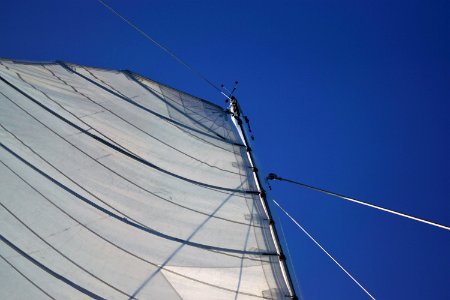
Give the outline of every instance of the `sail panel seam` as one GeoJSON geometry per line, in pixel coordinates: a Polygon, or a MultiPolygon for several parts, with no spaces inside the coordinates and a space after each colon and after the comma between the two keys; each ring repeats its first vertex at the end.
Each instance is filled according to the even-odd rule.
{"type": "Polygon", "coordinates": [[[0,235],[0,240],[20,255],[41,269],[52,276],[68,285],[93,299],[102,300],[106,300],[106,299],[86,289],[56,272],[47,267],[29,255],[24,251],[19,248],[1,234],[0,235]]]}
{"type": "Polygon", "coordinates": [[[53,297],[42,288],[38,285],[36,283],[23,273],[15,266],[3,256],[0,253],[0,258],[1,258],[12,268],[18,273],[25,279],[29,282],[39,290],[51,299],[55,300],[57,300],[53,297]]]}
{"type": "MultiPolygon", "coordinates": [[[[89,205],[121,222],[131,226],[137,229],[162,238],[194,247],[212,250],[222,251],[234,253],[256,255],[277,255],[276,253],[255,251],[244,251],[236,249],[226,248],[203,244],[195,242],[187,241],[186,240],[168,235],[153,229],[131,221],[127,217],[122,217],[104,208],[76,192],[71,189],[44,172],[20,156],[2,143],[0,143],[0,146],[23,163],[62,189],[89,205]]],[[[5,163],[0,160],[0,162],[5,163]]]]}
{"type": "Polygon", "coordinates": [[[78,130],[82,133],[112,149],[142,164],[166,174],[184,181],[201,186],[225,191],[232,192],[248,194],[259,194],[259,191],[248,191],[231,188],[222,187],[213,185],[206,183],[201,182],[191,179],[185,177],[171,172],[160,167],[132,153],[130,153],[92,133],[75,124],[54,111],[38,101],[11,83],[5,79],[0,75],[0,80],[1,80],[10,86],[18,92],[54,116],[67,124],[78,130]]]}
{"type": "MultiPolygon", "coordinates": [[[[64,214],[84,228],[95,236],[123,252],[140,261],[144,262],[148,264],[156,267],[160,267],[159,265],[128,250],[116,244],[95,231],[85,225],[69,214],[63,209],[57,205],[47,197],[35,189],[34,187],[30,186],[32,188],[46,200],[52,205],[64,214]]],[[[215,288],[223,290],[234,293],[236,292],[235,290],[226,288],[193,278],[178,272],[163,267],[162,269],[165,271],[189,280],[215,288]]],[[[260,298],[264,298],[261,296],[244,292],[239,292],[239,294],[260,298]]],[[[223,255],[232,256],[240,259],[241,258],[233,255],[214,251],[211,251],[223,255]]],[[[30,184],[22,178],[16,174],[16,175],[28,185],[30,184]]],[[[254,260],[247,257],[246,259],[254,260]]]]}
{"type": "Polygon", "coordinates": [[[117,93],[111,90],[96,82],[74,70],[67,65],[63,62],[58,62],[63,68],[72,73],[73,73],[89,82],[123,100],[151,114],[173,125],[177,125],[214,139],[230,144],[234,144],[234,142],[226,140],[217,136],[211,135],[207,133],[197,129],[188,126],[188,125],[184,124],[160,114],[146,107],[127,97],[124,97],[117,93]]]}
{"type": "MultiPolygon", "coordinates": [[[[37,119],[2,93],[0,93],[15,105],[50,131],[57,136],[95,162],[107,170],[112,173],[141,190],[164,201],[180,207],[200,214],[209,216],[209,214],[180,204],[174,201],[170,200],[152,192],[115,171],[109,167],[93,157],[59,134],[37,119]]],[[[246,223],[224,218],[217,216],[212,216],[215,218],[220,219],[234,223],[246,225],[246,223]]],[[[0,124],[1,127],[12,135],[20,142],[29,148],[28,146],[23,143],[20,139],[7,129],[7,128],[0,124]]],[[[240,197],[246,197],[243,195],[234,195],[240,197]]],[[[35,151],[30,148],[33,153],[35,151]]],[[[48,163],[44,158],[43,160],[48,163]]],[[[214,190],[214,191],[219,192],[223,192],[214,190]]],[[[259,227],[256,224],[255,227],[259,227]]],[[[40,155],[35,152],[35,154],[40,155]]]]}

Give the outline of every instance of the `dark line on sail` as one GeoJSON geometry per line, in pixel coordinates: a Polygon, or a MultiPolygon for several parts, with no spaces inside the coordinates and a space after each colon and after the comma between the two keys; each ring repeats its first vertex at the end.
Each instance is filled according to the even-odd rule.
{"type": "Polygon", "coordinates": [[[19,248],[1,234],[0,235],[0,239],[7,245],[19,254],[34,264],[41,269],[54,277],[70,286],[88,296],[94,299],[105,300],[106,299],[84,288],[63,276],[57,273],[44,265],[35,259],[19,248]]]}
{"type": "MultiPolygon", "coordinates": [[[[99,81],[118,94],[124,97],[126,97],[126,95],[122,93],[117,89],[115,88],[110,84],[103,80],[97,76],[88,68],[84,66],[81,66],[81,68],[87,72],[93,77],[97,80],[99,81]]],[[[66,62],[65,64],[67,65],[66,62]]]]}
{"type": "Polygon", "coordinates": [[[170,103],[163,97],[162,97],[149,88],[141,82],[137,80],[134,76],[132,72],[123,70],[123,73],[134,82],[136,83],[150,93],[162,101],[168,106],[169,106],[187,118],[200,126],[210,132],[216,135],[225,140],[225,137],[222,136],[216,132],[193,118],[175,106],[171,103],[170,103]]]}
{"type": "MultiPolygon", "coordinates": [[[[57,60],[59,61],[30,61],[17,59],[13,59],[2,57],[0,57],[0,60],[4,61],[8,61],[15,64],[28,65],[37,65],[41,66],[54,65],[60,65],[60,62],[64,62],[66,64],[75,65],[79,67],[95,69],[110,72],[121,72],[117,70],[109,68],[95,66],[91,66],[81,65],[71,62],[63,61],[57,60]]],[[[212,102],[198,97],[190,94],[184,91],[183,93],[209,105],[217,107],[218,109],[222,109],[222,107],[212,102]]],[[[162,83],[146,77],[140,74],[133,72],[136,75],[146,80],[152,81],[159,85],[172,89],[177,90],[177,88],[171,86],[165,83],[162,83]]],[[[5,66],[7,69],[9,67],[5,66]]]]}
{"type": "MultiPolygon", "coordinates": [[[[215,144],[211,142],[201,138],[199,136],[195,135],[188,130],[180,127],[175,124],[171,124],[175,127],[181,131],[205,143],[223,150],[228,152],[235,153],[234,151],[215,144]]],[[[203,102],[207,105],[215,106],[220,110],[222,108],[216,104],[189,94],[185,92],[182,92],[185,94],[196,99],[201,102],[203,102]]],[[[91,73],[88,69],[89,68],[97,69],[105,71],[112,72],[112,71],[117,72],[116,70],[102,68],[94,67],[88,67],[74,64],[70,63],[71,65],[75,65],[84,69],[88,72],[91,73]]],[[[134,76],[138,76],[143,79],[152,81],[161,86],[163,86],[172,89],[176,89],[164,84],[149,79],[143,76],[136,73],[133,73],[134,76]]],[[[34,64],[38,64],[52,72],[49,68],[46,68],[47,65],[61,65],[61,62],[53,62],[49,63],[31,63],[34,64]]],[[[17,64],[21,64],[21,61],[12,61],[17,64]]],[[[116,90],[117,89],[111,88],[119,94],[123,94],[116,90]]],[[[242,143],[237,145],[231,145],[236,146],[243,147],[242,143]]],[[[10,69],[5,64],[4,67],[10,69]]],[[[110,85],[104,82],[104,83],[110,87],[110,85]]],[[[23,63],[27,65],[27,62],[23,63]]],[[[100,78],[99,80],[103,82],[100,78]]],[[[66,65],[69,63],[65,63],[66,65]]],[[[92,77],[96,77],[95,75],[92,77]]],[[[70,71],[73,72],[73,70],[70,71]]]]}
{"type": "MultiPolygon", "coordinates": [[[[78,93],[96,105],[99,106],[121,120],[144,134],[168,147],[196,161],[206,165],[213,168],[226,172],[235,174],[239,173],[232,171],[228,170],[209,164],[171,145],[156,137],[125,119],[111,110],[75,89],[72,85],[70,85],[65,81],[58,76],[51,70],[43,66],[47,70],[56,78],[62,82],[66,85],[72,87],[74,91],[78,93]]],[[[128,152],[133,153],[129,150],[102,133],[91,125],[81,119],[83,117],[78,117],[65,108],[60,105],[63,109],[88,126],[93,129],[112,142],[128,152]]],[[[95,75],[86,69],[85,70],[98,80],[100,80],[95,75]]],[[[48,95],[44,93],[50,100],[58,104],[55,100],[51,99],[48,95]]],[[[107,84],[103,80],[102,83],[107,84]]],[[[37,90],[42,91],[33,86],[37,90]]],[[[90,114],[89,117],[94,114],[90,114]]]]}
{"type": "Polygon", "coordinates": [[[4,82],[39,106],[59,119],[69,125],[75,128],[86,135],[99,142],[130,158],[131,158],[138,162],[161,172],[174,177],[196,185],[232,192],[242,193],[249,194],[259,194],[259,191],[249,191],[223,187],[213,185],[201,182],[191,179],[185,177],[171,172],[160,167],[144,159],[126,151],[115,145],[105,140],[98,136],[93,134],[65,118],[46,106],[41,103],[5,79],[0,75],[0,79],[4,82]]]}
{"type": "MultiPolygon", "coordinates": [[[[1,161],[0,162],[4,165],[12,172],[31,188],[58,210],[92,234],[102,240],[123,252],[127,254],[136,259],[155,267],[159,267],[159,264],[152,262],[147,259],[136,254],[122,247],[108,239],[103,236],[85,225],[71,215],[44,195],[14,171],[1,161]]],[[[190,277],[167,268],[163,268],[165,272],[168,272],[177,276],[202,284],[215,288],[223,290],[230,292],[235,293],[235,290],[216,285],[190,277]]],[[[242,257],[217,251],[209,250],[204,250],[223,255],[238,258],[242,257]]],[[[247,256],[245,259],[262,263],[270,263],[272,262],[259,259],[254,259],[247,256]]],[[[259,298],[263,298],[262,296],[244,292],[238,292],[241,294],[255,297],[259,298]]]]}
{"type": "MultiPolygon", "coordinates": [[[[126,181],[143,190],[144,191],[149,193],[161,199],[173,204],[187,209],[193,211],[205,214],[207,214],[177,203],[168,199],[162,197],[150,191],[128,179],[99,161],[98,162],[98,158],[93,157],[83,150],[72,143],[54,130],[38,119],[22,107],[16,103],[7,96],[0,91],[1,96],[2,95],[14,105],[24,112],[43,126],[56,135],[62,139],[76,149],[90,158],[94,161],[101,165],[108,170],[126,181]]],[[[230,194],[230,192],[216,189],[207,187],[204,187],[210,190],[223,194],[230,194]]],[[[239,194],[235,194],[236,198],[237,197],[245,198],[246,197],[245,193],[244,195],[239,194]]],[[[239,222],[237,221],[229,220],[232,222],[239,222]]],[[[226,221],[228,219],[222,218],[226,221]]],[[[221,217],[216,217],[219,218],[221,217]]]]}
{"type": "Polygon", "coordinates": [[[121,99],[149,113],[166,121],[196,132],[207,136],[214,139],[219,140],[223,142],[244,147],[244,145],[228,140],[220,136],[214,135],[209,134],[197,129],[188,126],[175,120],[171,119],[152,110],[146,107],[127,97],[125,97],[102,85],[89,78],[84,75],[79,73],[71,68],[63,62],[57,61],[61,66],[68,71],[75,74],[89,82],[121,99]]]}
{"type": "MultiPolygon", "coordinates": [[[[243,254],[258,255],[277,255],[276,253],[255,251],[244,251],[235,249],[213,246],[189,241],[168,235],[153,229],[131,221],[127,217],[122,217],[104,208],[83,196],[69,188],[27,161],[2,143],[0,143],[1,147],[15,157],[32,169],[56,185],[77,198],[98,210],[120,221],[137,229],[162,238],[194,247],[212,250],[243,254]]],[[[0,160],[5,165],[4,163],[0,160]]]]}
{"type": "Polygon", "coordinates": [[[9,261],[3,256],[0,253],[0,258],[2,259],[12,268],[18,273],[25,279],[39,290],[51,299],[55,300],[57,300],[53,297],[42,288],[33,281],[23,273],[17,268],[9,261]]]}
{"type": "MultiPolygon", "coordinates": [[[[133,297],[137,296],[149,283],[159,273],[161,269],[165,266],[175,257],[178,252],[182,250],[186,243],[183,243],[178,246],[160,265],[159,267],[148,276],[132,294],[133,297]]],[[[233,195],[229,195],[215,208],[213,212],[196,227],[187,238],[185,241],[189,241],[194,238],[194,237],[212,218],[228,201],[233,195]]],[[[243,251],[246,251],[245,247],[243,251]]]]}
{"type": "MultiPolygon", "coordinates": [[[[46,93],[39,89],[35,86],[27,81],[17,72],[15,72],[20,80],[27,84],[37,91],[41,92],[45,97],[60,107],[82,123],[88,127],[87,131],[91,130],[95,131],[108,140],[112,143],[117,145],[119,147],[126,151],[130,152],[130,151],[110,138],[94,128],[89,124],[80,118],[78,117],[73,113],[64,108],[61,104],[54,100],[46,93]]],[[[79,92],[74,88],[72,87],[75,92],[79,92]]],[[[44,66],[43,67],[44,69],[48,69],[44,66]]],[[[64,81],[61,79],[62,82],[66,82],[64,81]]],[[[56,76],[55,74],[56,78],[60,78],[56,76]]],[[[84,96],[84,95],[80,93],[80,94],[84,96]]],[[[88,99],[87,97],[85,96],[88,99]]]]}
{"type": "MultiPolygon", "coordinates": [[[[34,119],[47,128],[53,133],[70,145],[110,172],[141,190],[164,201],[187,210],[207,216],[211,215],[210,214],[180,204],[176,202],[163,197],[137,184],[120,174],[116,172],[76,146],[38,120],[34,119]]],[[[111,205],[79,184],[60,170],[46,159],[25,143],[17,136],[5,127],[0,123],[0,127],[4,130],[10,134],[23,145],[57,171],[63,176],[96,199],[103,203],[117,212],[122,214],[126,217],[131,219],[139,224],[144,225],[138,221],[128,216],[124,213],[118,210],[111,205]]],[[[213,216],[213,218],[229,222],[243,225],[247,226],[249,224],[246,223],[217,216],[213,216]]],[[[257,227],[259,228],[264,227],[254,224],[253,227],[257,227]]],[[[0,94],[6,97],[1,91],[0,94]]],[[[23,110],[20,106],[17,107],[23,110]]],[[[13,104],[17,105],[16,103],[12,102],[13,104]]],[[[28,115],[29,113],[24,110],[28,115]]],[[[8,97],[7,99],[11,101],[8,97]]]]}
{"type": "MultiPolygon", "coordinates": [[[[195,98],[198,101],[204,103],[205,107],[203,108],[206,110],[211,110],[214,112],[222,111],[223,109],[222,107],[214,103],[208,101],[189,94],[189,93],[179,91],[183,94],[189,97],[195,98]],[[215,109],[208,107],[210,106],[216,107],[215,109]]],[[[142,81],[149,81],[153,82],[162,88],[177,90],[176,88],[170,86],[156,81],[131,71],[124,70],[121,72],[130,72],[137,80],[142,79],[142,81]]],[[[235,154],[235,150],[230,150],[215,144],[200,137],[186,130],[175,125],[178,129],[195,138],[201,141],[210,145],[231,153],[235,154]]],[[[184,108],[191,111],[195,114],[195,112],[185,106],[184,108]]],[[[177,102],[176,101],[168,97],[167,98],[173,102],[177,102]]],[[[244,144],[233,145],[241,147],[244,144]]],[[[148,88],[152,89],[155,93],[159,93],[150,87],[148,88]]],[[[228,137],[224,137],[229,139],[230,134],[228,131],[228,137]]],[[[226,128],[231,130],[231,127],[226,128]]],[[[229,123],[224,123],[227,124],[229,123]]]]}
{"type": "Polygon", "coordinates": [[[208,144],[212,146],[228,152],[235,154],[235,150],[234,147],[242,148],[240,146],[236,145],[230,145],[234,148],[230,149],[228,149],[223,147],[219,145],[217,145],[198,136],[191,132],[190,132],[187,130],[178,126],[179,125],[175,125],[173,126],[179,129],[179,130],[196,139],[204,143],[208,144]]]}
{"type": "Polygon", "coordinates": [[[129,299],[138,299],[133,297],[127,293],[123,291],[102,279],[97,276],[77,263],[48,242],[30,227],[26,224],[16,215],[10,210],[2,203],[0,203],[0,207],[1,206],[11,215],[26,228],[31,232],[39,239],[67,260],[80,269],[91,276],[109,287],[123,295],[124,295],[131,298],[129,299]]]}

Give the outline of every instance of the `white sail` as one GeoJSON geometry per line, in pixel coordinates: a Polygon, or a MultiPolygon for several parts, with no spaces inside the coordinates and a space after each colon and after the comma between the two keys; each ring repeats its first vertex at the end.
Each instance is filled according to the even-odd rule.
{"type": "Polygon", "coordinates": [[[287,299],[290,295],[281,267],[264,208],[238,131],[223,108],[129,72],[113,71],[61,63],[37,64],[0,60],[0,140],[1,179],[0,199],[0,299],[70,299],[93,298],[120,299],[287,299]]]}

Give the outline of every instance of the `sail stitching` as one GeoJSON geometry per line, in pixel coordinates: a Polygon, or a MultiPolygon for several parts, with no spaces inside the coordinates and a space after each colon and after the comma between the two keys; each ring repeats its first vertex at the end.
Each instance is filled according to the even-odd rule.
{"type": "Polygon", "coordinates": [[[68,285],[86,295],[94,299],[102,300],[106,300],[106,299],[92,292],[54,271],[44,265],[19,248],[1,234],[0,235],[0,240],[20,255],[41,269],[52,276],[68,285]]]}
{"type": "MultiPolygon", "coordinates": [[[[0,127],[4,130],[10,134],[17,140],[26,147],[38,157],[49,165],[59,173],[73,183],[93,197],[122,215],[142,225],[145,225],[120,211],[111,205],[79,184],[60,170],[46,159],[25,143],[13,133],[5,127],[0,122],[0,127]]],[[[127,182],[132,184],[138,188],[164,201],[188,210],[197,213],[204,215],[209,216],[209,214],[180,204],[176,202],[163,197],[146,189],[126,178],[114,171],[96,159],[80,149],[62,137],[57,135],[72,146],[95,162],[102,166],[107,170],[118,176],[127,182]]],[[[229,222],[243,225],[247,225],[247,223],[237,221],[225,218],[218,216],[212,216],[214,218],[229,222]]],[[[255,224],[253,226],[257,228],[262,226],[255,224]]],[[[4,94],[0,92],[3,96],[4,94]]]]}
{"type": "MultiPolygon", "coordinates": [[[[68,217],[77,223],[86,230],[107,243],[129,255],[143,262],[147,263],[152,266],[159,267],[159,264],[150,261],[122,247],[111,241],[95,231],[85,225],[69,214],[63,209],[56,204],[47,197],[37,190],[21,177],[11,169],[10,170],[17,176],[46,200],[52,205],[68,217]]],[[[163,268],[164,272],[165,271],[192,281],[200,283],[205,285],[223,290],[230,292],[235,293],[235,290],[219,286],[203,281],[194,278],[172,270],[167,268],[163,268]]],[[[261,296],[244,292],[238,292],[241,294],[259,298],[264,298],[261,296]]],[[[223,253],[217,252],[223,254],[223,253]]]]}
{"type": "Polygon", "coordinates": [[[43,293],[49,298],[55,300],[57,300],[53,297],[47,292],[22,272],[15,266],[3,256],[0,253],[0,258],[2,259],[12,268],[24,278],[39,290],[43,293]]]}
{"type": "MultiPolygon", "coordinates": [[[[15,214],[2,203],[0,203],[0,207],[1,206],[12,216],[20,223],[29,231],[48,246],[68,261],[84,272],[116,291],[123,295],[127,296],[128,297],[132,297],[129,294],[100,278],[70,258],[55,247],[46,240],[35,231],[15,214]]],[[[129,299],[139,299],[133,297],[129,299]]]]}
{"type": "Polygon", "coordinates": [[[63,62],[57,62],[68,71],[73,73],[102,89],[131,104],[136,107],[145,111],[173,125],[175,124],[181,126],[185,128],[217,140],[230,144],[234,144],[234,142],[226,140],[220,137],[213,135],[207,133],[200,130],[196,129],[160,114],[146,107],[127,97],[124,97],[120,95],[100,84],[72,69],[63,62]]]}
{"type": "MultiPolygon", "coordinates": [[[[135,125],[98,102],[89,97],[87,97],[91,102],[101,107],[124,122],[146,135],[164,145],[196,161],[206,165],[212,168],[218,169],[225,172],[231,173],[235,173],[235,172],[228,170],[212,165],[193,156],[173,146],[154,136],[146,131],[135,125]]],[[[115,144],[126,150],[131,153],[131,151],[127,149],[123,146],[116,142],[115,144]]],[[[48,70],[57,78],[61,80],[60,77],[55,75],[55,73],[44,67],[44,68],[48,70]]],[[[101,135],[105,137],[112,141],[112,139],[107,137],[107,136],[103,134],[101,135]]],[[[96,132],[101,132],[90,125],[96,132]]],[[[57,102],[51,98],[53,102],[57,102]]],[[[67,111],[64,107],[63,109],[67,111]]]]}
{"type": "Polygon", "coordinates": [[[211,188],[230,192],[234,192],[248,194],[259,194],[259,191],[248,191],[231,188],[217,186],[210,184],[197,181],[171,172],[160,167],[138,156],[133,153],[130,153],[111,143],[94,134],[93,134],[79,126],[70,121],[35,99],[5,79],[0,75],[0,79],[9,85],[17,91],[36,104],[51,114],[65,123],[78,130],[85,135],[132,159],[142,164],[166,174],[184,181],[201,186],[207,188],[211,188]]]}
{"type": "MultiPolygon", "coordinates": [[[[106,214],[123,223],[133,227],[139,230],[162,238],[194,247],[212,250],[222,251],[241,254],[242,253],[254,255],[277,255],[276,253],[255,251],[246,251],[203,244],[184,240],[184,239],[168,235],[140,224],[136,223],[125,217],[120,216],[104,208],[71,189],[54,178],[44,172],[7,147],[2,143],[0,143],[1,147],[30,168],[68,193],[74,196],[97,210],[101,211],[102,213],[106,214]]],[[[0,159],[0,162],[4,163],[0,159]]]]}
{"type": "MultiPolygon", "coordinates": [[[[179,104],[175,100],[168,96],[164,94],[163,89],[161,89],[161,93],[159,93],[149,86],[141,81],[137,79],[133,73],[128,71],[123,71],[130,79],[165,103],[168,106],[172,108],[178,112],[184,115],[189,119],[197,123],[202,127],[207,130],[211,132],[215,135],[226,141],[229,143],[234,143],[234,142],[224,137],[202,124],[197,120],[190,116],[186,114],[186,109],[190,111],[195,114],[200,115],[189,108],[188,109],[185,105],[182,105],[185,110],[184,114],[179,108],[165,100],[166,98],[177,104],[179,104]]],[[[178,91],[181,100],[183,104],[183,100],[181,96],[181,92],[178,91]]],[[[201,116],[204,117],[206,116],[201,116]]]]}

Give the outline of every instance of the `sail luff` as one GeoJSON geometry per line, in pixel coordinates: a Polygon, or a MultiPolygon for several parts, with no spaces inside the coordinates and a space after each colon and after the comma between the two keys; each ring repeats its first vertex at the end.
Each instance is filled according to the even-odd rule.
{"type": "Polygon", "coordinates": [[[276,229],[274,221],[267,200],[267,195],[265,191],[262,187],[257,166],[255,164],[251,147],[250,147],[246,132],[243,127],[243,123],[240,112],[240,104],[233,96],[231,101],[235,101],[234,106],[231,102],[231,109],[233,122],[238,130],[243,143],[246,147],[246,153],[251,166],[256,185],[259,192],[259,197],[265,211],[269,224],[271,235],[279,258],[279,262],[283,276],[289,290],[289,296],[293,299],[298,299],[295,290],[291,276],[290,276],[288,267],[286,263],[286,257],[283,252],[276,229]]]}

